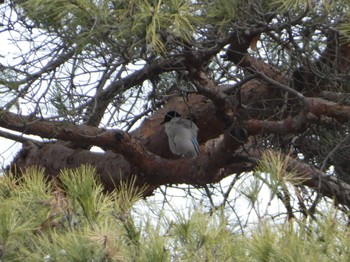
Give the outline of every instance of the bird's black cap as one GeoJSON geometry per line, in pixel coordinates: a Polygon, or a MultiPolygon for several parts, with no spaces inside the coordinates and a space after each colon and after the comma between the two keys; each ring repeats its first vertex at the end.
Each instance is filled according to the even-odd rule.
{"type": "Polygon", "coordinates": [[[170,111],[165,114],[163,122],[160,124],[163,124],[170,121],[172,118],[177,117],[181,117],[181,116],[178,112],[174,111],[170,111]]]}

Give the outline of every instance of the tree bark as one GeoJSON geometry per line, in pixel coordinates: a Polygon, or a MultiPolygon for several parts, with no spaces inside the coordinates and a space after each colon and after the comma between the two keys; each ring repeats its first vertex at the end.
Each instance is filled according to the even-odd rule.
{"type": "MultiPolygon", "coordinates": [[[[344,106],[318,98],[307,98],[310,105],[308,115],[303,114],[287,117],[283,120],[270,121],[254,119],[244,121],[243,126],[234,126],[227,127],[223,120],[215,115],[214,103],[203,96],[193,94],[186,102],[177,97],[171,98],[165,107],[144,121],[139,128],[130,135],[118,130],[106,130],[90,126],[78,126],[68,123],[48,121],[27,116],[20,116],[7,112],[3,112],[0,121],[1,126],[28,134],[33,134],[48,138],[52,138],[97,146],[103,149],[107,153],[96,153],[85,150],[74,150],[66,147],[61,143],[56,142],[48,143],[27,143],[15,159],[9,169],[14,170],[15,166],[19,170],[32,165],[40,165],[45,167],[49,176],[56,177],[62,168],[73,168],[85,163],[89,163],[95,165],[102,182],[107,190],[111,190],[123,180],[128,180],[136,174],[138,186],[148,185],[148,189],[144,192],[145,196],[152,194],[153,190],[161,185],[185,183],[195,185],[203,185],[217,182],[233,173],[240,173],[254,170],[256,161],[250,161],[249,154],[242,147],[248,148],[252,140],[238,140],[229,132],[236,128],[244,128],[248,135],[267,134],[294,134],[302,132],[308,124],[318,121],[322,117],[331,117],[340,121],[348,121],[350,117],[350,107],[344,106]],[[170,154],[164,128],[161,124],[165,112],[173,108],[184,112],[188,102],[191,106],[192,114],[200,130],[199,139],[201,146],[201,154],[198,158],[188,159],[184,158],[176,159],[170,154]],[[221,139],[216,139],[216,146],[210,147],[205,145],[221,135],[221,139]]],[[[337,203],[348,204],[348,185],[342,182],[336,181],[332,178],[297,160],[291,158],[291,162],[301,176],[306,178],[303,184],[309,187],[317,189],[326,196],[337,199],[337,203]]]]}

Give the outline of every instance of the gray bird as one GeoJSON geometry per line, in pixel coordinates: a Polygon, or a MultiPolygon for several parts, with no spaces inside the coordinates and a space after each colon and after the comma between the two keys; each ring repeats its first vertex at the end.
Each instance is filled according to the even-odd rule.
{"type": "Polygon", "coordinates": [[[165,131],[168,137],[169,146],[172,153],[176,155],[187,157],[194,157],[199,156],[200,151],[199,150],[199,145],[197,140],[197,136],[198,128],[192,121],[187,119],[181,118],[181,116],[178,112],[174,111],[170,111],[165,115],[163,123],[161,123],[165,125],[165,131]]]}

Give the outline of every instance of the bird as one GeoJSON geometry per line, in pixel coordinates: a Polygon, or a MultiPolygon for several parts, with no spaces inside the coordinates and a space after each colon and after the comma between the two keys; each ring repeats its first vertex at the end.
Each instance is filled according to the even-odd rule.
{"type": "Polygon", "coordinates": [[[165,114],[163,122],[165,129],[168,139],[170,149],[173,154],[184,157],[196,157],[200,155],[199,145],[197,139],[198,128],[195,123],[188,119],[181,118],[181,116],[178,112],[174,111],[170,111],[165,114]]]}

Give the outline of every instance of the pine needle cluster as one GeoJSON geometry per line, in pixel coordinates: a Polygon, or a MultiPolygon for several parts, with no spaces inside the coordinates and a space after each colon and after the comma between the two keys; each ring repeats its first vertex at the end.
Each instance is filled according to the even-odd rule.
{"type": "Polygon", "coordinates": [[[83,166],[75,170],[63,170],[59,181],[49,181],[45,178],[43,169],[34,167],[27,169],[24,175],[18,178],[10,174],[0,177],[0,253],[1,261],[318,261],[346,261],[350,256],[350,251],[347,244],[348,232],[345,222],[339,219],[336,210],[329,208],[315,221],[300,222],[290,221],[285,224],[276,224],[266,221],[247,227],[245,234],[237,233],[222,209],[208,214],[199,208],[190,208],[186,211],[165,211],[160,208],[154,209],[151,204],[141,200],[140,190],[136,191],[132,183],[119,185],[116,190],[106,194],[95,173],[95,169],[90,166],[83,166]]]}

